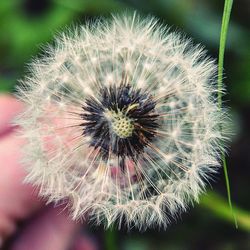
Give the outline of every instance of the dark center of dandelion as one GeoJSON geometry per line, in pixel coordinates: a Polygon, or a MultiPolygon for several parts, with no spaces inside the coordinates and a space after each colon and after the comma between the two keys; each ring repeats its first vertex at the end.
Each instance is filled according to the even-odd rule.
{"type": "Polygon", "coordinates": [[[125,84],[127,85],[104,87],[101,89],[96,97],[90,97],[86,99],[81,116],[84,121],[81,125],[83,128],[83,135],[90,136],[90,146],[100,150],[101,155],[103,159],[108,159],[110,154],[114,154],[122,158],[128,157],[133,160],[137,159],[139,154],[143,153],[148,144],[154,140],[156,134],[156,130],[159,126],[158,119],[159,115],[156,113],[155,108],[156,103],[151,94],[145,93],[140,89],[134,89],[131,85],[125,84]]]}

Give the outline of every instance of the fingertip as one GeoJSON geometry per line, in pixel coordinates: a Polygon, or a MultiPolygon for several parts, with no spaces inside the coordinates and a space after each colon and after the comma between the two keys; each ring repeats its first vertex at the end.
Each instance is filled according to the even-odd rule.
{"type": "Polygon", "coordinates": [[[3,244],[3,239],[0,235],[0,250],[2,248],[3,244]]]}
{"type": "Polygon", "coordinates": [[[8,94],[3,94],[5,95],[0,95],[0,135],[4,133],[12,127],[11,123],[15,116],[22,111],[23,107],[23,104],[13,96],[8,94]]]}
{"type": "Polygon", "coordinates": [[[72,249],[75,250],[98,250],[97,243],[89,236],[85,234],[82,234],[78,236],[76,240],[72,249]]]}
{"type": "Polygon", "coordinates": [[[0,213],[0,242],[1,240],[3,244],[3,240],[7,238],[9,236],[13,234],[16,230],[16,225],[11,218],[9,218],[0,213]]]}
{"type": "Polygon", "coordinates": [[[36,246],[36,250],[53,249],[61,250],[68,249],[70,245],[73,240],[74,236],[79,228],[79,226],[69,218],[67,212],[63,211],[61,207],[57,208],[49,207],[42,212],[42,213],[38,215],[21,231],[19,236],[16,239],[12,246],[11,250],[32,250],[34,246],[36,246]]]}

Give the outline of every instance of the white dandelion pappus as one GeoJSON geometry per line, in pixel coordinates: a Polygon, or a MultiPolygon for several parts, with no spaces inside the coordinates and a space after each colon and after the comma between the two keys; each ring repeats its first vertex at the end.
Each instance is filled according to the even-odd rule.
{"type": "Polygon", "coordinates": [[[69,201],[73,218],[78,220],[88,214],[88,219],[108,226],[115,222],[120,228],[124,223],[129,227],[135,226],[141,230],[151,226],[167,226],[172,218],[187,208],[190,202],[197,200],[200,193],[204,190],[206,179],[216,172],[226,136],[219,131],[225,122],[225,113],[218,109],[216,102],[216,66],[213,60],[209,59],[201,47],[193,45],[191,41],[176,33],[171,33],[154,18],[141,18],[138,14],[131,16],[114,16],[111,21],[102,21],[77,28],[71,33],[66,33],[57,38],[55,46],[47,49],[47,55],[33,63],[30,76],[25,79],[19,89],[19,96],[26,104],[26,111],[16,120],[22,129],[22,134],[27,140],[24,150],[24,162],[28,172],[26,181],[40,187],[40,196],[47,197],[48,201],[59,202],[65,199],[69,201]]]}

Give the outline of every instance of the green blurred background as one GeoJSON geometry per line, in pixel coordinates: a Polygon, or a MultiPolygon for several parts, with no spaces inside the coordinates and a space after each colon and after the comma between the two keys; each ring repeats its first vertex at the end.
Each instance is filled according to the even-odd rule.
{"type": "MultiPolygon", "coordinates": [[[[224,98],[232,113],[238,128],[238,133],[231,145],[227,159],[232,192],[232,196],[235,207],[235,211],[239,221],[239,229],[236,231],[226,200],[226,192],[223,171],[216,176],[216,180],[212,183],[213,189],[203,196],[200,204],[196,204],[188,212],[184,214],[165,231],[156,231],[152,230],[142,233],[133,230],[128,233],[124,231],[115,232],[116,242],[116,249],[127,250],[151,250],[207,249],[238,250],[250,249],[250,207],[249,186],[250,145],[250,0],[237,0],[234,4],[230,24],[225,59],[225,71],[224,82],[227,88],[228,92],[224,98]]],[[[53,36],[66,27],[75,24],[82,24],[99,16],[108,16],[112,13],[137,10],[140,14],[152,14],[158,17],[165,23],[171,26],[173,30],[183,30],[188,36],[193,37],[195,42],[204,44],[213,58],[218,58],[219,37],[224,0],[127,0],[121,1],[107,0],[0,0],[0,92],[13,92],[18,81],[27,71],[27,65],[41,50],[42,45],[53,40],[53,36]]],[[[102,229],[90,227],[89,231],[104,248],[105,234],[102,229]]],[[[108,237],[112,236],[109,231],[108,237]]]]}

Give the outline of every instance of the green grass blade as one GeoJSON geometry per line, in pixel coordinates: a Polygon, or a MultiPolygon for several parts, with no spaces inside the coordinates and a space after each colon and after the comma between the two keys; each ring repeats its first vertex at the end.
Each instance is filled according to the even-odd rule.
{"type": "MultiPolygon", "coordinates": [[[[228,28],[230,17],[231,12],[233,4],[233,0],[225,0],[223,15],[221,29],[220,40],[219,51],[218,72],[218,105],[220,109],[222,106],[222,81],[223,77],[224,57],[225,49],[228,30],[228,28]]],[[[231,198],[230,185],[228,173],[226,159],[225,160],[225,155],[223,152],[222,157],[222,158],[224,173],[225,179],[227,192],[228,202],[232,215],[233,216],[236,228],[238,228],[237,220],[233,209],[231,198]]]]}

